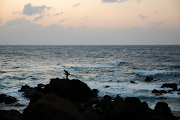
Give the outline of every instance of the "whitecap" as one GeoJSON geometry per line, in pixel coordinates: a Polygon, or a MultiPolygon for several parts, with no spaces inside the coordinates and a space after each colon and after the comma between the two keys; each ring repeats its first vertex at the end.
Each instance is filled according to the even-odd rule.
{"type": "Polygon", "coordinates": [[[167,75],[176,74],[180,74],[180,73],[176,72],[165,71],[161,71],[155,70],[153,71],[139,71],[136,75],[144,76],[148,76],[161,75],[167,75]]]}

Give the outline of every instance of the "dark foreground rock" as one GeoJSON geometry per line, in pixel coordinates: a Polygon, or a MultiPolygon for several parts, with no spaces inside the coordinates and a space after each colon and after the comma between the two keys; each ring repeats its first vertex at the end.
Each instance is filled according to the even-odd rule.
{"type": "Polygon", "coordinates": [[[0,110],[0,119],[3,120],[22,120],[22,115],[19,111],[13,110],[0,110]]]}
{"type": "Polygon", "coordinates": [[[124,100],[119,96],[118,96],[114,99],[107,95],[98,103],[95,107],[89,106],[83,111],[79,111],[79,109],[77,105],[67,99],[59,97],[59,96],[52,92],[45,94],[44,94],[40,92],[36,92],[32,97],[29,105],[24,111],[23,116],[23,120],[76,120],[176,120],[176,117],[172,114],[170,109],[167,104],[167,103],[162,102],[158,102],[156,105],[154,110],[153,110],[149,108],[147,103],[145,102],[141,102],[138,98],[134,97],[129,97],[124,100]]]}
{"type": "Polygon", "coordinates": [[[63,98],[65,98],[71,101],[81,103],[85,103],[91,100],[95,97],[96,97],[97,93],[96,94],[92,94],[96,92],[94,91],[93,91],[83,82],[82,81],[73,79],[73,80],[64,79],[54,78],[56,79],[51,79],[50,84],[45,85],[45,87],[43,91],[43,93],[53,92],[59,96],[63,98]]]}
{"type": "MultiPolygon", "coordinates": [[[[46,85],[38,85],[35,91],[31,97],[28,107],[24,109],[23,116],[23,120],[176,120],[176,117],[172,114],[170,109],[167,103],[161,102],[157,103],[154,109],[149,109],[147,102],[141,102],[138,98],[134,97],[128,97],[124,99],[119,96],[113,99],[109,95],[105,95],[103,99],[99,100],[97,98],[98,89],[91,90],[86,84],[79,80],[73,80],[54,78],[56,79],[51,79],[50,83],[46,85]]],[[[26,86],[28,90],[32,88],[26,86]]]]}
{"type": "Polygon", "coordinates": [[[32,98],[34,101],[32,102],[31,100],[31,104],[24,110],[23,116],[23,120],[86,120],[84,116],[79,112],[73,104],[69,101],[56,95],[56,94],[51,92],[45,95],[40,94],[40,96],[38,99],[37,97],[39,93],[35,94],[35,99],[36,99],[35,101],[33,96],[32,98]]]}
{"type": "Polygon", "coordinates": [[[16,102],[18,100],[14,97],[12,97],[5,94],[1,94],[0,97],[0,103],[4,103],[3,102],[6,104],[10,104],[16,102]]]}

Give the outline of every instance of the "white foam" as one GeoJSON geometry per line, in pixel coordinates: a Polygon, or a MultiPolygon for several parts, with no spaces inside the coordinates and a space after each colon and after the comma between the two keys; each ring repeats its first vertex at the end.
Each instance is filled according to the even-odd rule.
{"type": "Polygon", "coordinates": [[[91,63],[77,64],[67,64],[63,66],[66,67],[114,67],[119,65],[122,61],[123,60],[118,60],[120,61],[113,61],[101,63],[100,62],[96,63],[91,63]]]}
{"type": "Polygon", "coordinates": [[[139,71],[138,74],[140,75],[147,76],[161,74],[171,74],[173,72],[163,71],[153,70],[155,71],[139,71]]]}
{"type": "MultiPolygon", "coordinates": [[[[158,98],[162,97],[167,98],[180,98],[180,95],[176,94],[179,92],[174,92],[165,94],[158,96],[152,93],[152,90],[156,89],[160,90],[164,88],[160,88],[161,86],[161,84],[157,84],[156,82],[152,83],[148,83],[142,82],[143,83],[132,84],[129,82],[115,82],[111,81],[113,82],[86,82],[91,89],[98,89],[99,91],[98,95],[99,97],[103,97],[105,95],[110,95],[112,97],[117,97],[115,96],[119,95],[124,98],[129,97],[141,97],[154,98],[158,98]],[[109,87],[106,87],[107,86],[109,87]]],[[[166,88],[163,90],[170,90],[170,88],[166,88]]]]}

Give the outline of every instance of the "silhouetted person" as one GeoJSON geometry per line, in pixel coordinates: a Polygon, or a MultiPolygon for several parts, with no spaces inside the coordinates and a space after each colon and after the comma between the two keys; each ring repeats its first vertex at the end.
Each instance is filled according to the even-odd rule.
{"type": "Polygon", "coordinates": [[[64,74],[66,75],[66,79],[68,79],[68,76],[71,74],[67,72],[69,71],[64,70],[64,74]]]}

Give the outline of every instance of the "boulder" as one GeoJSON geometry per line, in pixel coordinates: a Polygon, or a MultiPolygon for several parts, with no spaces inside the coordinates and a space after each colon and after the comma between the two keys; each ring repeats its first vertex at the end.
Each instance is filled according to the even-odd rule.
{"type": "Polygon", "coordinates": [[[6,104],[10,104],[16,102],[18,100],[14,97],[12,97],[5,94],[1,94],[0,97],[0,103],[4,102],[6,104]]]}
{"type": "Polygon", "coordinates": [[[40,84],[38,84],[37,87],[31,87],[27,85],[23,86],[22,86],[20,90],[17,91],[22,92],[23,92],[23,96],[29,98],[30,99],[33,94],[37,91],[43,92],[43,90],[45,86],[46,85],[40,84]]]}
{"type": "Polygon", "coordinates": [[[105,86],[105,88],[109,88],[111,86],[106,85],[108,86],[105,86]]]}
{"type": "Polygon", "coordinates": [[[94,89],[92,90],[94,97],[97,97],[99,92],[97,89],[94,89]]]}
{"type": "Polygon", "coordinates": [[[79,80],[74,80],[76,79],[72,80],[64,79],[54,78],[56,79],[51,79],[50,84],[47,84],[44,89],[43,91],[45,94],[49,92],[53,92],[59,96],[63,98],[69,99],[71,101],[81,103],[85,103],[89,101],[91,99],[93,99],[93,91],[83,82],[79,80]]]}
{"type": "Polygon", "coordinates": [[[167,103],[163,102],[158,102],[156,105],[154,110],[159,114],[159,117],[160,115],[163,119],[168,120],[176,120],[176,118],[171,112],[170,108],[169,108],[167,103]]]}
{"type": "Polygon", "coordinates": [[[137,82],[131,81],[130,82],[130,83],[134,83],[135,84],[137,82]]]}
{"type": "Polygon", "coordinates": [[[135,118],[131,115],[131,111],[129,106],[128,103],[127,103],[119,96],[117,96],[114,100],[114,105],[113,103],[112,107],[110,107],[107,113],[109,114],[105,116],[107,117],[106,118],[109,120],[126,120],[133,119],[135,118]],[[112,112],[111,110],[112,108],[112,112]]]}
{"type": "Polygon", "coordinates": [[[160,87],[162,88],[166,87],[169,88],[173,88],[173,91],[177,90],[177,84],[173,83],[165,83],[160,87]]]}
{"type": "Polygon", "coordinates": [[[111,104],[111,97],[107,95],[106,94],[101,102],[100,108],[101,106],[101,111],[104,115],[105,113],[110,106],[111,104]]]}
{"type": "Polygon", "coordinates": [[[19,111],[13,110],[0,110],[0,119],[3,120],[22,120],[22,115],[19,111]]]}
{"type": "Polygon", "coordinates": [[[153,78],[152,78],[148,76],[147,76],[145,80],[144,81],[148,82],[153,81],[153,78]]]}
{"type": "Polygon", "coordinates": [[[26,90],[31,88],[31,87],[27,85],[23,85],[25,86],[22,86],[20,90],[19,91],[19,92],[23,92],[26,91],[26,90]]]}
{"type": "Polygon", "coordinates": [[[154,89],[152,92],[152,93],[158,95],[156,96],[161,95],[164,93],[169,93],[167,91],[163,90],[158,90],[154,89]]]}
{"type": "Polygon", "coordinates": [[[65,99],[58,96],[54,93],[50,92],[45,95],[41,96],[42,94],[40,96],[37,100],[37,98],[38,95],[32,97],[32,99],[36,99],[34,102],[31,102],[28,107],[24,110],[23,115],[23,120],[86,120],[84,116],[79,112],[71,102],[65,99]]]}

